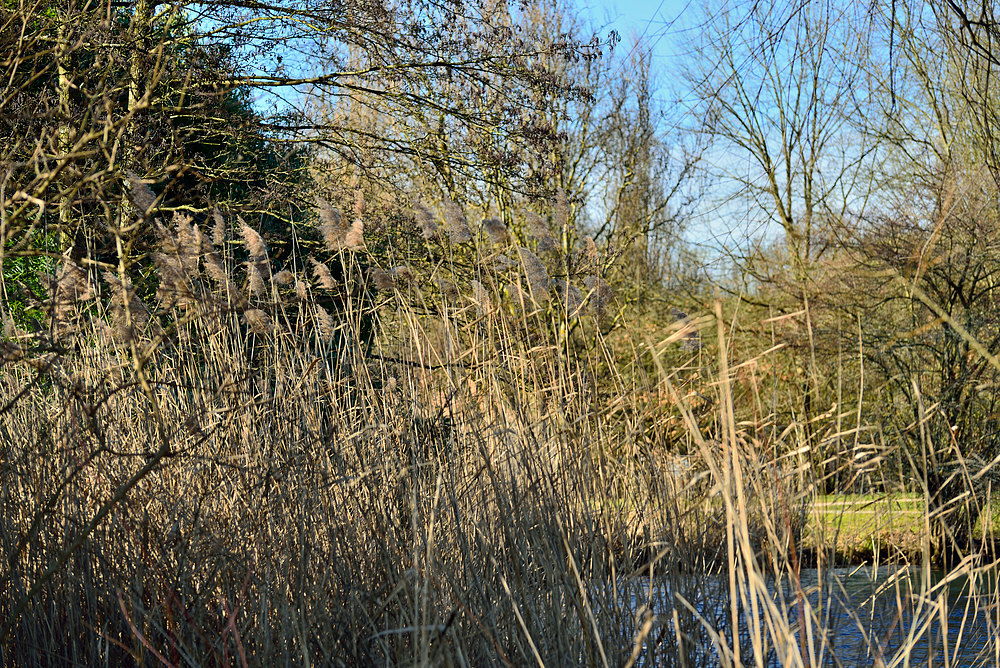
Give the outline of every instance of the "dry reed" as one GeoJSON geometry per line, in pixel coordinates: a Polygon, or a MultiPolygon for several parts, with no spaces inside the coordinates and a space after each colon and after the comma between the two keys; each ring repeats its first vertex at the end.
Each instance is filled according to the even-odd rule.
{"type": "MultiPolygon", "coordinates": [[[[755,422],[740,422],[723,308],[701,319],[683,319],[655,343],[625,329],[610,338],[592,319],[575,318],[584,300],[577,275],[559,279],[564,302],[522,311],[498,299],[487,253],[476,250],[476,276],[437,277],[441,290],[420,292],[420,269],[393,270],[414,289],[388,292],[375,304],[352,293],[322,307],[289,268],[274,273],[275,284],[296,283],[296,303],[261,291],[252,310],[231,295],[220,327],[202,320],[237,262],[233,246],[212,235],[220,254],[200,263],[217,290],[204,286],[198,264],[161,250],[156,264],[161,292],[155,314],[137,301],[130,283],[108,275],[108,317],[144,333],[150,345],[111,347],[95,344],[96,327],[77,317],[71,345],[43,348],[38,341],[3,341],[0,436],[0,662],[4,665],[765,665],[820,666],[833,658],[851,664],[823,612],[837,592],[835,573],[818,592],[803,583],[802,512],[816,497],[795,425],[776,435],[765,414],[755,422]],[[701,333],[713,350],[712,362],[698,362],[675,344],[690,337],[694,324],[716,326],[701,333]],[[701,363],[702,385],[685,389],[685,373],[701,363]],[[713,407],[707,419],[693,403],[704,394],[713,407]],[[381,329],[366,339],[365,325],[377,316],[381,329]],[[165,326],[154,336],[150,320],[165,326]]],[[[865,661],[901,664],[935,628],[948,630],[950,601],[929,585],[898,596],[902,643],[887,644],[894,631],[864,637],[865,661]]],[[[947,575],[978,582],[982,596],[970,604],[965,647],[992,658],[999,651],[996,636],[981,638],[976,621],[998,606],[983,560],[973,553],[947,575]]],[[[272,277],[264,239],[244,222],[240,227],[251,270],[272,277]]],[[[522,277],[536,297],[549,291],[549,277],[539,257],[521,248],[522,277]]],[[[610,288],[596,275],[588,280],[589,300],[599,311],[611,301],[610,288]]],[[[329,292],[337,286],[324,262],[310,258],[318,285],[329,292]]],[[[366,271],[359,254],[342,254],[345,281],[366,271]]],[[[67,259],[55,284],[76,275],[67,259]]],[[[196,238],[197,228],[184,221],[184,234],[196,238]]],[[[767,407],[759,393],[743,400],[767,407]]]]}

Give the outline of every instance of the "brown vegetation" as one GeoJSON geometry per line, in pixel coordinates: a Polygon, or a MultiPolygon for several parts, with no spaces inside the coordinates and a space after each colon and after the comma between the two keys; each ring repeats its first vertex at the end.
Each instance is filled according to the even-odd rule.
{"type": "Polygon", "coordinates": [[[2,4],[0,17],[0,305],[0,664],[7,665],[894,665],[945,655],[950,663],[996,658],[993,510],[1000,453],[996,393],[1000,370],[995,143],[988,122],[991,13],[971,22],[958,5],[929,15],[913,1],[853,14],[830,5],[728,7],[703,23],[702,59],[684,70],[698,107],[677,136],[661,132],[652,55],[640,44],[615,61],[560,3],[454,3],[214,4],[195,22],[192,6],[141,1],[125,6],[2,4]],[[685,223],[720,199],[777,232],[729,249],[725,271],[708,272],[680,239],[685,223]],[[859,603],[844,592],[844,560],[908,567],[876,585],[893,591],[889,626],[873,627],[875,594],[859,603]],[[856,507],[868,499],[913,499],[902,527],[884,511],[856,507]],[[861,640],[845,648],[829,611],[846,599],[845,620],[861,640]],[[698,162],[727,152],[750,160],[746,175],[698,162]],[[875,56],[884,40],[901,54],[886,73],[875,56]],[[270,107],[249,95],[264,89],[288,96],[270,107]],[[967,585],[958,603],[946,590],[957,580],[967,585]]]}

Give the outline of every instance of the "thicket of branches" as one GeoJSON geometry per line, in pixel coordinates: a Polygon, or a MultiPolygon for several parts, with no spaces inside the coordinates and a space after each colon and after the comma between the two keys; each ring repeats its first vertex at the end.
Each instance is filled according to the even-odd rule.
{"type": "Polygon", "coordinates": [[[988,121],[995,105],[990,36],[997,26],[991,7],[953,3],[939,6],[916,1],[859,7],[822,2],[768,7],[723,3],[710,15],[702,49],[714,55],[687,70],[705,121],[695,126],[714,146],[747,165],[714,169],[725,207],[747,207],[743,218],[770,230],[731,254],[740,276],[729,284],[749,308],[761,308],[770,325],[751,332],[749,344],[763,350],[776,343],[786,344],[788,377],[798,391],[776,394],[772,410],[783,425],[800,419],[806,426],[817,482],[823,490],[920,489],[943,515],[935,526],[942,543],[968,544],[974,519],[947,511],[969,475],[989,487],[997,455],[994,429],[998,350],[994,309],[997,270],[991,230],[997,214],[995,178],[990,164],[998,137],[988,121]],[[871,458],[881,480],[862,483],[848,464],[846,444],[855,457],[871,458]],[[849,419],[866,434],[832,438],[849,419]],[[928,457],[925,473],[908,478],[909,461],[928,457]],[[928,439],[936,451],[926,454],[928,439]]]}

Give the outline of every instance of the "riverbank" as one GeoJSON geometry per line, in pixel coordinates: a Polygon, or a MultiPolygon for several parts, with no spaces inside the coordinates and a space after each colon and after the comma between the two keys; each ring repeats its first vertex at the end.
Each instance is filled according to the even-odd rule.
{"type": "MultiPolygon", "coordinates": [[[[891,495],[827,495],[818,497],[808,511],[802,537],[807,560],[815,564],[817,554],[825,554],[838,565],[858,565],[876,563],[919,562],[924,554],[931,550],[931,519],[928,515],[924,498],[913,494],[895,494],[891,495]]],[[[1000,534],[1000,515],[995,507],[984,508],[974,527],[973,534],[976,540],[993,545],[1000,534]]]]}
{"type": "MultiPolygon", "coordinates": [[[[928,553],[934,561],[939,558],[932,536],[932,518],[928,516],[923,498],[915,494],[865,495],[838,494],[820,496],[798,513],[791,511],[787,518],[790,526],[801,528],[793,531],[795,550],[801,568],[887,564],[920,564],[928,553]]],[[[649,536],[635,535],[635,546],[648,542],[649,548],[639,549],[635,561],[638,572],[646,572],[653,561],[653,572],[684,566],[685,558],[677,559],[678,545],[685,543],[676,537],[691,532],[700,538],[710,553],[701,556],[700,563],[709,570],[725,563],[723,546],[725,538],[722,508],[717,505],[715,499],[705,499],[702,506],[680,514],[681,527],[652,533],[657,538],[649,542],[649,536]]],[[[995,553],[1000,545],[1000,512],[995,508],[984,508],[972,532],[980,553],[995,553]]],[[[750,533],[760,541],[757,549],[764,549],[768,532],[760,527],[750,527],[750,533]]]]}
{"type": "Polygon", "coordinates": [[[897,494],[893,495],[827,495],[818,497],[808,511],[802,537],[803,547],[812,562],[818,554],[824,553],[836,563],[846,565],[860,565],[875,561],[894,562],[918,560],[928,546],[929,532],[923,498],[914,495],[897,494]]]}

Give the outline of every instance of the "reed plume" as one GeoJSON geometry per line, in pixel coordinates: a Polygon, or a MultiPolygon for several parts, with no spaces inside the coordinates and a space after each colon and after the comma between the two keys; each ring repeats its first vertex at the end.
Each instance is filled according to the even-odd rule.
{"type": "Polygon", "coordinates": [[[589,275],[584,278],[584,284],[587,288],[589,292],[587,297],[592,313],[598,317],[603,317],[608,306],[614,298],[614,294],[609,284],[597,275],[589,275]]]}
{"type": "Polygon", "coordinates": [[[530,293],[525,292],[519,281],[515,281],[505,285],[504,288],[507,294],[515,305],[522,310],[532,301],[530,293]]]}
{"type": "Polygon", "coordinates": [[[238,218],[240,225],[240,233],[245,243],[246,248],[252,260],[259,263],[266,263],[267,259],[267,248],[262,236],[245,222],[242,218],[238,218]]]}
{"type": "Polygon", "coordinates": [[[193,276],[198,273],[199,261],[199,256],[204,244],[202,234],[190,216],[176,211],[173,215],[176,233],[176,253],[185,273],[189,276],[193,276]]]}
{"type": "Polygon", "coordinates": [[[537,301],[547,301],[549,297],[549,286],[550,278],[547,270],[543,262],[532,252],[526,248],[519,246],[518,251],[523,266],[525,270],[525,277],[532,295],[537,301]]]}
{"type": "Polygon", "coordinates": [[[327,339],[333,336],[336,329],[334,319],[322,306],[317,305],[313,308],[316,321],[316,328],[322,338],[327,339]]]}
{"type": "Polygon", "coordinates": [[[487,234],[494,244],[504,244],[510,241],[510,234],[505,224],[500,219],[493,217],[482,220],[482,228],[487,234]]]}
{"type": "Polygon", "coordinates": [[[444,203],[445,211],[446,232],[450,241],[455,244],[465,243],[471,241],[472,237],[464,211],[460,205],[448,198],[444,203]]]}
{"type": "Polygon", "coordinates": [[[569,204],[565,190],[560,186],[556,191],[553,206],[553,222],[556,230],[560,232],[570,228],[570,209],[569,204]]]}
{"type": "Polygon", "coordinates": [[[410,285],[416,282],[416,275],[412,268],[406,265],[401,265],[392,269],[391,273],[394,278],[408,285],[410,285]]]}
{"type": "Polygon", "coordinates": [[[193,295],[188,275],[180,259],[176,253],[171,254],[156,252],[151,255],[159,278],[159,282],[155,297],[157,302],[165,309],[190,306],[193,302],[193,295]]]}
{"type": "Polygon", "coordinates": [[[434,215],[426,205],[419,201],[414,203],[413,210],[415,220],[420,228],[423,238],[429,241],[438,238],[438,227],[434,215]]]}
{"type": "Polygon", "coordinates": [[[128,343],[141,336],[146,337],[162,333],[160,326],[152,317],[149,310],[136,293],[134,287],[127,278],[123,281],[109,272],[104,272],[103,277],[110,287],[112,297],[108,306],[108,312],[111,327],[110,334],[115,341],[123,344],[128,343]]]}
{"type": "Polygon", "coordinates": [[[226,224],[224,219],[218,208],[213,207],[212,212],[212,218],[214,222],[212,237],[212,244],[217,247],[222,247],[225,242],[227,234],[226,224]]]}
{"type": "Polygon", "coordinates": [[[585,301],[584,296],[580,289],[567,280],[564,285],[563,297],[566,310],[567,316],[571,318],[581,315],[585,306],[585,301]]]}
{"type": "Polygon", "coordinates": [[[320,222],[319,229],[327,250],[334,252],[341,250],[345,244],[345,238],[349,230],[348,226],[341,212],[324,199],[317,197],[317,204],[320,222]]]}
{"type": "Polygon", "coordinates": [[[73,331],[73,321],[78,310],[80,302],[90,301],[96,295],[87,273],[72,257],[70,250],[62,256],[62,260],[56,275],[50,284],[50,301],[48,310],[52,323],[53,334],[58,338],[66,335],[73,331]]]}
{"type": "Polygon", "coordinates": [[[533,212],[529,212],[526,217],[528,237],[531,241],[535,242],[538,252],[549,252],[557,250],[558,247],[550,232],[546,223],[539,215],[533,212]]]}
{"type": "Polygon", "coordinates": [[[391,291],[395,289],[395,282],[391,276],[379,267],[372,267],[369,271],[369,279],[379,291],[391,291]]]}
{"type": "Polygon", "coordinates": [[[202,254],[202,262],[205,272],[220,289],[225,296],[224,303],[233,308],[240,309],[246,305],[246,300],[242,293],[232,280],[222,258],[214,248],[210,247],[202,254]]]}
{"type": "Polygon", "coordinates": [[[505,254],[499,254],[494,257],[492,267],[494,271],[505,271],[510,269],[513,267],[513,263],[509,257],[505,254]]]}
{"type": "Polygon", "coordinates": [[[482,283],[477,280],[472,280],[470,284],[472,291],[471,297],[476,307],[477,315],[482,317],[488,314],[492,311],[492,304],[489,292],[482,283]]]}
{"type": "Polygon", "coordinates": [[[437,277],[435,282],[441,295],[447,299],[454,300],[460,296],[459,290],[453,281],[444,277],[437,277]]]}
{"type": "Polygon", "coordinates": [[[348,230],[344,238],[344,247],[351,250],[361,250],[365,248],[364,233],[364,221],[360,218],[356,218],[348,230]]]}
{"type": "Polygon", "coordinates": [[[130,186],[129,197],[136,209],[142,215],[147,215],[152,209],[157,201],[157,197],[150,187],[132,170],[128,170],[126,173],[130,186]]]}
{"type": "Polygon", "coordinates": [[[296,280],[294,273],[288,270],[283,270],[273,275],[272,279],[272,283],[277,286],[285,287],[293,284],[296,280]]]}
{"type": "Polygon", "coordinates": [[[309,258],[313,266],[313,274],[322,289],[329,290],[335,290],[338,284],[331,274],[330,270],[326,264],[313,258],[309,258]]]}
{"type": "Polygon", "coordinates": [[[240,233],[250,257],[246,264],[248,297],[264,298],[268,293],[268,286],[271,281],[272,273],[266,244],[262,236],[241,218],[237,217],[240,224],[240,233]]]}
{"type": "Polygon", "coordinates": [[[265,335],[274,333],[276,328],[270,316],[264,311],[260,309],[249,309],[244,312],[243,316],[246,323],[254,333],[263,334],[265,335]]]}
{"type": "Polygon", "coordinates": [[[248,296],[259,298],[265,297],[268,293],[267,282],[260,269],[260,263],[249,261],[245,263],[247,275],[247,286],[248,296]]]}

